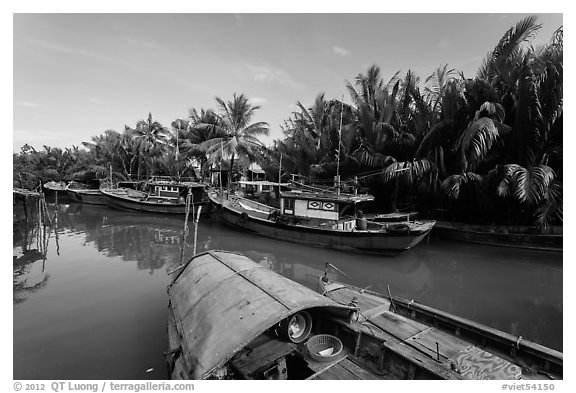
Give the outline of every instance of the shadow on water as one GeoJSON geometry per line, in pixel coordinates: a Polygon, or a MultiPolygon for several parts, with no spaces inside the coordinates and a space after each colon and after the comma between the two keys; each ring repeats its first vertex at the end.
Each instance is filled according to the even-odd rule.
{"type": "MultiPolygon", "coordinates": [[[[34,223],[14,225],[14,378],[73,379],[167,379],[162,354],[166,347],[167,286],[171,279],[169,272],[180,264],[184,218],[119,211],[102,206],[69,204],[58,206],[56,225],[41,242],[37,242],[42,233],[34,223]]],[[[318,276],[323,274],[326,262],[336,265],[347,277],[331,271],[332,278],[383,293],[389,285],[393,294],[417,301],[494,327],[562,351],[562,255],[498,247],[489,247],[432,238],[409,251],[394,257],[342,252],[259,237],[224,225],[217,218],[205,216],[201,218],[196,251],[219,249],[243,253],[254,260],[312,289],[316,289],[318,276]]],[[[186,240],[185,261],[192,255],[193,229],[190,223],[190,233],[186,240]]],[[[56,215],[55,205],[48,204],[51,214],[56,215]]]]}

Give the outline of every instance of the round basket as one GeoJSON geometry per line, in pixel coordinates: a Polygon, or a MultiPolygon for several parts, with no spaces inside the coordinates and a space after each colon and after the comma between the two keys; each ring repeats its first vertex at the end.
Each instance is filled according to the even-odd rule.
{"type": "Polygon", "coordinates": [[[317,361],[324,362],[330,361],[335,359],[341,352],[343,348],[342,342],[337,337],[330,335],[326,334],[322,334],[311,337],[307,342],[306,345],[311,357],[317,361]]]}

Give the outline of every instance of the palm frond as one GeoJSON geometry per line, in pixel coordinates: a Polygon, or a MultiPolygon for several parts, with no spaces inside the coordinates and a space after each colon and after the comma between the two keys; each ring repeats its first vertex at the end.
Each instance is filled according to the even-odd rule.
{"type": "Polygon", "coordinates": [[[460,153],[462,161],[462,168],[465,170],[475,170],[488,153],[494,143],[499,137],[499,133],[498,129],[490,118],[483,117],[471,123],[461,136],[456,147],[460,153]]]}
{"type": "Polygon", "coordinates": [[[556,179],[550,183],[544,202],[540,207],[536,209],[536,222],[538,226],[545,227],[554,221],[562,223],[563,221],[563,188],[561,180],[556,179]]]}
{"type": "Polygon", "coordinates": [[[383,173],[383,180],[386,182],[396,179],[401,179],[407,184],[414,184],[419,181],[425,176],[436,170],[435,166],[427,159],[421,159],[421,160],[398,162],[393,163],[386,168],[383,173]]]}
{"type": "Polygon", "coordinates": [[[461,189],[462,185],[466,184],[470,184],[479,183],[482,181],[482,176],[471,172],[467,172],[467,173],[451,175],[442,181],[441,186],[442,191],[451,199],[458,199],[461,189]]]}

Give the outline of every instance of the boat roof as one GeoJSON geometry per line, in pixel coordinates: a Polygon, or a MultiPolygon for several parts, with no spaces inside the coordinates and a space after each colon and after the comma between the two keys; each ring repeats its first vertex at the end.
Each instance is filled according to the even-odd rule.
{"type": "Polygon", "coordinates": [[[263,185],[278,186],[278,185],[282,186],[286,186],[286,187],[291,185],[291,183],[281,183],[269,181],[262,180],[258,181],[241,180],[237,182],[238,184],[253,185],[263,185]]]}
{"type": "Polygon", "coordinates": [[[288,198],[292,198],[304,200],[318,200],[336,202],[353,203],[368,202],[374,200],[374,196],[370,194],[354,194],[342,193],[338,194],[332,191],[330,192],[320,192],[308,191],[292,190],[290,191],[284,191],[280,193],[281,197],[288,198]]]}
{"type": "Polygon", "coordinates": [[[153,186],[167,186],[183,188],[192,187],[203,187],[206,185],[200,182],[192,181],[180,181],[165,179],[153,179],[146,182],[153,186]]]}
{"type": "Polygon", "coordinates": [[[348,307],[337,303],[301,285],[286,278],[264,266],[260,265],[243,255],[224,251],[210,251],[194,256],[181,270],[168,289],[170,304],[176,323],[177,330],[182,340],[182,353],[191,373],[189,377],[193,379],[202,379],[207,377],[213,370],[222,365],[259,335],[289,316],[299,311],[312,308],[324,308],[330,310],[348,310],[348,307]]]}

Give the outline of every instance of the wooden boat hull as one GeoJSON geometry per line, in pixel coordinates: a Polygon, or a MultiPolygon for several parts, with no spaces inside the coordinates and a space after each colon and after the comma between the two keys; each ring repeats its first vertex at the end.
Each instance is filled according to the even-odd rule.
{"type": "MultiPolygon", "coordinates": [[[[102,192],[108,205],[114,208],[131,211],[176,215],[184,215],[186,212],[186,203],[161,203],[149,201],[139,200],[135,197],[131,197],[129,193],[120,194],[115,192],[117,190],[110,190],[104,189],[102,192]]],[[[195,214],[202,205],[202,215],[209,214],[211,210],[210,202],[201,202],[192,205],[195,214]]],[[[190,214],[192,214],[192,210],[191,208],[190,214]]]]}
{"type": "Polygon", "coordinates": [[[233,226],[263,236],[298,243],[315,246],[332,248],[340,250],[357,251],[394,255],[414,247],[428,235],[432,227],[433,223],[426,229],[416,234],[412,233],[384,233],[380,231],[344,231],[325,228],[312,227],[282,223],[267,219],[255,217],[232,209],[222,205],[212,194],[211,198],[221,218],[227,223],[233,226]]]}
{"type": "MultiPolygon", "coordinates": [[[[377,293],[323,278],[319,280],[319,290],[331,299],[343,304],[356,299],[363,326],[351,324],[351,328],[366,336],[364,342],[371,340],[383,340],[380,365],[382,369],[406,374],[408,378],[426,378],[442,369],[455,371],[464,379],[557,379],[563,376],[563,354],[557,351],[484,325],[399,297],[384,296],[377,293]],[[419,357],[423,359],[415,366],[409,363],[419,357]],[[437,362],[429,362],[433,358],[437,362]]],[[[448,379],[452,376],[445,374],[448,379]]]]}
{"type": "Polygon", "coordinates": [[[478,226],[445,222],[437,222],[432,234],[455,240],[488,245],[513,247],[531,249],[549,251],[557,251],[561,252],[563,249],[563,234],[557,234],[517,233],[510,232],[504,227],[498,227],[478,226]]]}
{"type": "Polygon", "coordinates": [[[67,194],[71,201],[81,203],[96,205],[106,205],[107,203],[103,195],[100,190],[81,190],[67,189],[67,194]]]}

